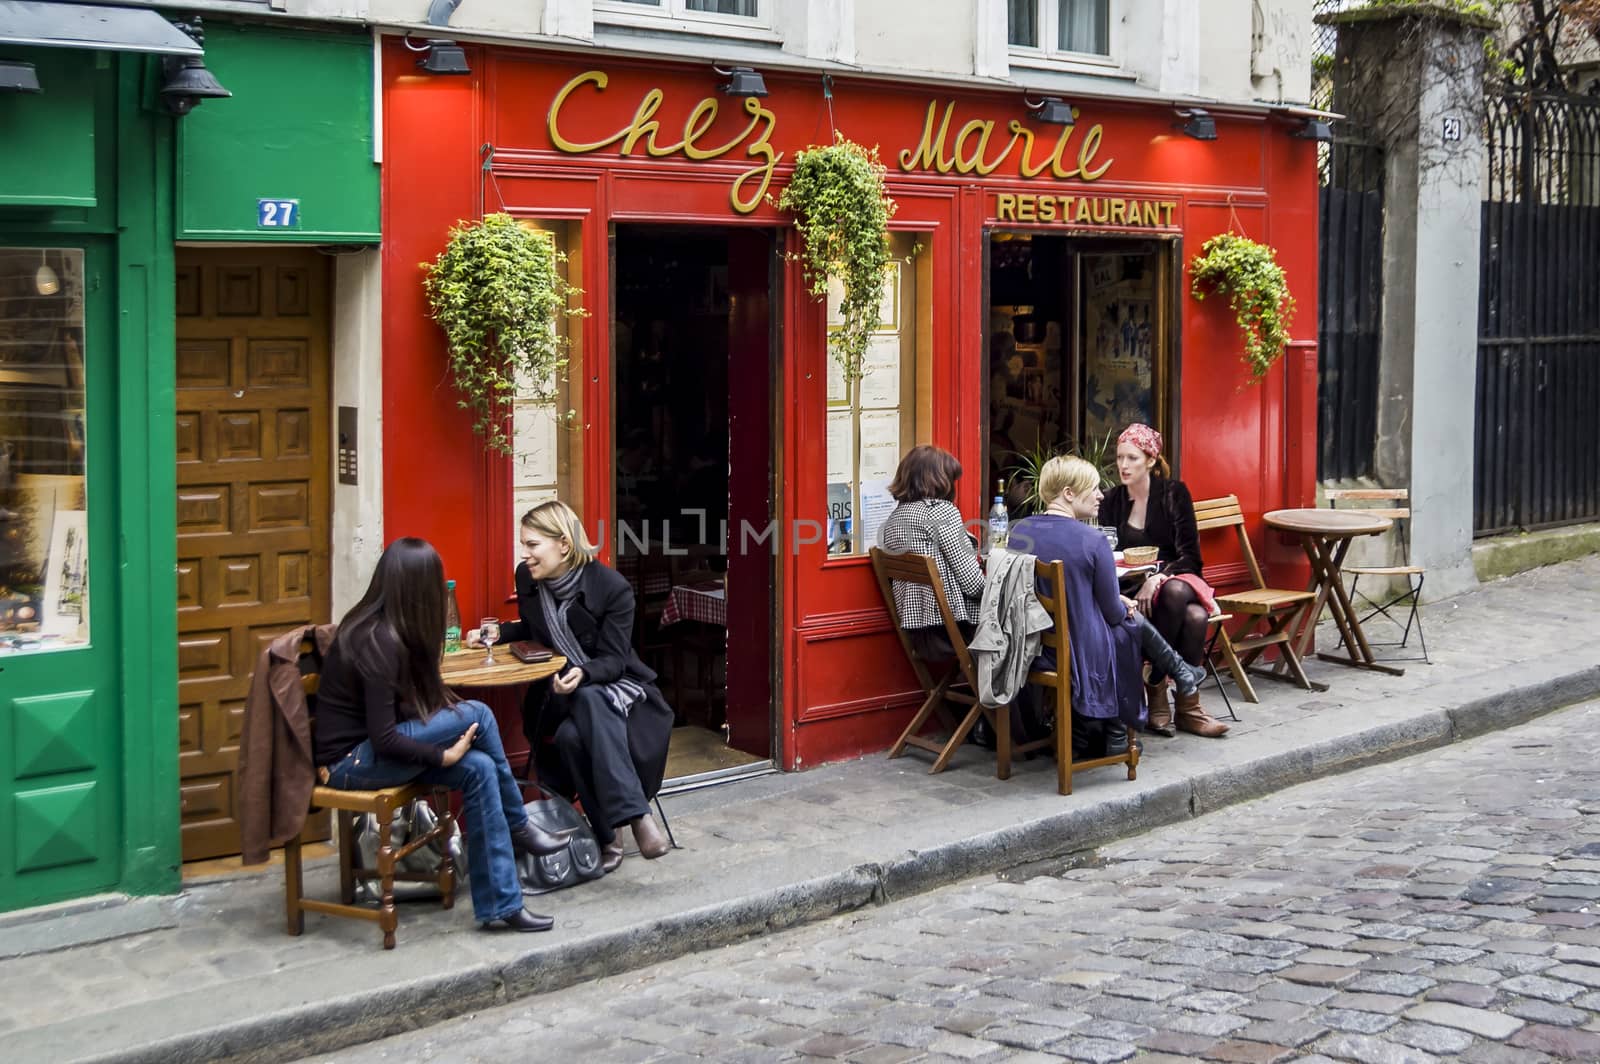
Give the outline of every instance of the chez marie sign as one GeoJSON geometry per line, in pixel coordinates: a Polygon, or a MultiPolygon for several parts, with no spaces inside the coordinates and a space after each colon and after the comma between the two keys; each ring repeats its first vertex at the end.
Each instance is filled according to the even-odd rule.
{"type": "MultiPolygon", "coordinates": [[[[610,80],[606,71],[589,70],[572,77],[555,93],[545,121],[550,142],[560,152],[583,155],[611,149],[623,156],[680,157],[696,161],[742,158],[753,164],[734,178],[729,202],[737,213],[748,214],[764,203],[782,153],[771,144],[778,116],[758,98],[746,97],[740,105],[746,118],[738,129],[713,135],[724,101],[713,95],[698,100],[680,127],[665,129],[658,115],[668,97],[660,87],[644,91],[627,123],[598,131],[584,118],[585,98],[605,93],[610,80]]],[[[914,144],[887,154],[904,173],[1017,177],[1026,180],[1097,182],[1107,175],[1115,160],[1104,155],[1104,126],[1097,122],[1081,132],[1078,124],[1041,134],[1014,118],[1003,125],[994,119],[973,118],[956,127],[955,101],[929,101],[914,144]]],[[[998,220],[1094,226],[1172,226],[1176,202],[1097,197],[996,193],[994,215],[998,220]]]]}

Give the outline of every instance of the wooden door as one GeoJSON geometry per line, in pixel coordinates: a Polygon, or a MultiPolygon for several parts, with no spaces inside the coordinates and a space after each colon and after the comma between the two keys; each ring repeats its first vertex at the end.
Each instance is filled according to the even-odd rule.
{"type": "Polygon", "coordinates": [[[293,626],[330,620],[330,441],[329,260],[314,250],[294,248],[177,250],[176,383],[180,781],[183,860],[238,854],[235,777],[244,704],[256,658],[270,639],[293,626]]]}

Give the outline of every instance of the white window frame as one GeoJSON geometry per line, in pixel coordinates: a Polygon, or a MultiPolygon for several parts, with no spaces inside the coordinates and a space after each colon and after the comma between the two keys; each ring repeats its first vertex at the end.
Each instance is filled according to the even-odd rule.
{"type": "Polygon", "coordinates": [[[622,0],[594,0],[595,23],[600,24],[780,42],[775,30],[775,11],[778,0],[757,0],[757,16],[726,15],[688,10],[685,0],[661,0],[654,6],[622,0]]]}
{"type": "Polygon", "coordinates": [[[1055,44],[1059,37],[1058,29],[1059,7],[1057,0],[1032,0],[1037,11],[1040,46],[1032,47],[1010,44],[1009,7],[1004,8],[1006,38],[1011,64],[1056,69],[1067,67],[1097,73],[1121,69],[1121,18],[1122,0],[1108,0],[1107,54],[1076,52],[1059,49],[1055,44]]]}

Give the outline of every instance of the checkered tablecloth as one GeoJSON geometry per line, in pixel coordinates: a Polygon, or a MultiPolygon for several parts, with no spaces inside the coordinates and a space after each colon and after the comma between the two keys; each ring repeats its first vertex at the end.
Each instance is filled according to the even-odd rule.
{"type": "Polygon", "coordinates": [[[727,606],[725,586],[720,583],[700,586],[674,585],[661,614],[661,625],[665,626],[686,620],[727,627],[727,606]]]}

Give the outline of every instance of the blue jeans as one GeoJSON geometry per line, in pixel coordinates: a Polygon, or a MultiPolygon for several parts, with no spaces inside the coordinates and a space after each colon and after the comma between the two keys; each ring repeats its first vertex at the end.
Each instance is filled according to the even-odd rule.
{"type": "Polygon", "coordinates": [[[493,714],[483,702],[468,701],[437,711],[426,721],[400,721],[396,729],[409,738],[444,748],[453,744],[474,722],[480,726],[472,747],[453,767],[433,767],[378,757],[369,738],[329,768],[331,785],[340,789],[367,790],[393,786],[415,781],[443,786],[463,792],[470,893],[476,918],[483,922],[510,917],[523,907],[521,884],[509,831],[527,822],[522,795],[512,775],[493,714]]]}

